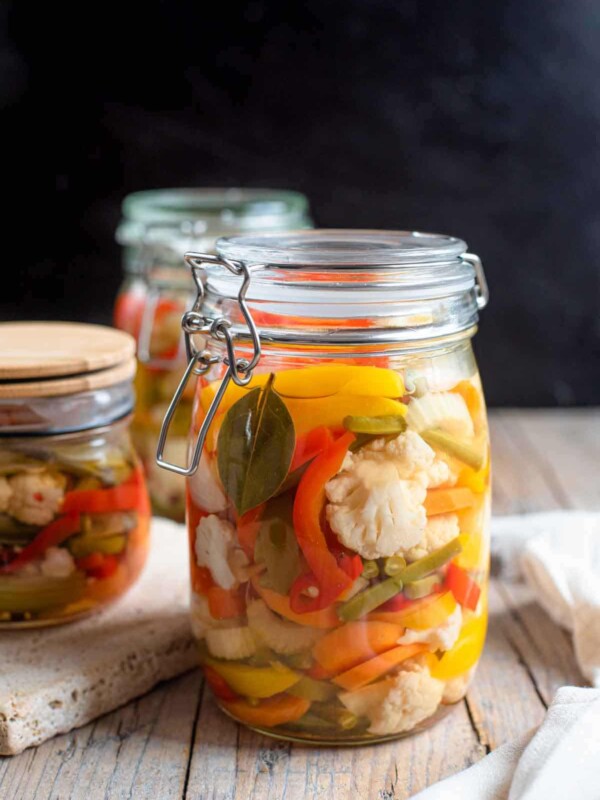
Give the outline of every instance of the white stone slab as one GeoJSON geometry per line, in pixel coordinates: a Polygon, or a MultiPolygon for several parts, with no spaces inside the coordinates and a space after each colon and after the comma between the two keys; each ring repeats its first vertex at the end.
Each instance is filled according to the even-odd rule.
{"type": "Polygon", "coordinates": [[[147,565],[137,585],[122,599],[101,612],[80,621],[58,627],[28,631],[0,632],[0,755],[16,754],[53,736],[80,726],[146,692],[159,682],[182,673],[196,665],[196,657],[188,617],[188,565],[186,533],[184,527],[163,519],[154,519],[152,529],[152,545],[147,565]]]}

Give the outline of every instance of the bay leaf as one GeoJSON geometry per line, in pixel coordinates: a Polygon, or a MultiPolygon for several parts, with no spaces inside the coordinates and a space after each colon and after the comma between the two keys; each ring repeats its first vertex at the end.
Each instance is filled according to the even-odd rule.
{"type": "Polygon", "coordinates": [[[264,386],[253,389],[240,399],[227,411],[218,437],[217,458],[219,474],[226,493],[240,515],[264,502],[274,495],[287,476],[295,448],[295,433],[293,421],[287,408],[273,388],[274,374],[264,386]]]}

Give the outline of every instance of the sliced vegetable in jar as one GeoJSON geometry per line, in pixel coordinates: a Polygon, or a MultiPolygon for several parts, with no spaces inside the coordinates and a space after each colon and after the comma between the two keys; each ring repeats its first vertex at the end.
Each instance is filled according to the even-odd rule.
{"type": "Polygon", "coordinates": [[[346,416],[343,421],[343,424],[346,429],[356,433],[367,434],[381,436],[397,434],[404,432],[407,426],[405,415],[399,415],[365,416],[346,416]]]}
{"type": "Polygon", "coordinates": [[[422,578],[439,569],[463,551],[460,537],[456,537],[444,546],[413,562],[398,573],[398,576],[403,583],[410,583],[422,578]]]}
{"type": "Polygon", "coordinates": [[[80,571],[75,571],[64,577],[50,577],[39,575],[0,576],[0,611],[16,614],[37,613],[68,605],[77,601],[85,594],[86,582],[85,574],[80,571]]]}
{"type": "Polygon", "coordinates": [[[352,584],[353,580],[339,565],[335,557],[328,548],[326,537],[321,524],[321,516],[325,501],[325,483],[339,471],[349,447],[355,435],[348,431],[313,460],[301,480],[296,491],[293,510],[293,522],[297,540],[305,558],[316,580],[317,593],[313,598],[316,602],[306,605],[306,611],[314,611],[327,607],[346,589],[352,584]]]}
{"type": "Polygon", "coordinates": [[[268,667],[258,667],[240,663],[231,663],[218,661],[214,659],[208,659],[207,664],[224,679],[232,690],[245,697],[260,698],[267,698],[285,691],[299,682],[302,676],[289,668],[281,662],[274,662],[268,667]]]}
{"type": "Polygon", "coordinates": [[[445,431],[437,429],[431,429],[420,432],[422,437],[430,446],[441,450],[463,462],[476,471],[481,470],[485,464],[487,456],[487,443],[483,439],[475,440],[462,439],[445,431]]]}
{"type": "Polygon", "coordinates": [[[379,583],[374,584],[362,592],[356,595],[340,607],[337,612],[340,619],[347,622],[348,621],[359,619],[377,608],[397,594],[402,590],[402,581],[397,577],[391,577],[379,583]]]}

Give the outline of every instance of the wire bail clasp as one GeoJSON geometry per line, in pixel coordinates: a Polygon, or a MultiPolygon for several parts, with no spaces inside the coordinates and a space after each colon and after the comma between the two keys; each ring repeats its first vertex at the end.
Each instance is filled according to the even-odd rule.
{"type": "Polygon", "coordinates": [[[476,255],[472,253],[463,253],[462,259],[473,266],[475,274],[475,290],[477,306],[480,311],[487,306],[489,299],[489,290],[481,259],[476,255]]]}
{"type": "Polygon", "coordinates": [[[184,314],[182,320],[188,364],[169,406],[162,423],[157,446],[156,461],[159,466],[175,473],[188,477],[194,474],[198,467],[207,432],[231,380],[239,386],[246,386],[252,378],[252,373],[261,356],[260,335],[246,303],[245,297],[251,280],[251,272],[246,264],[207,254],[190,252],[185,254],[184,259],[191,269],[197,292],[192,308],[184,314]],[[184,467],[169,462],[164,459],[164,451],[171,422],[192,375],[204,375],[214,364],[223,362],[227,369],[217,392],[211,403],[197,435],[190,463],[184,467]],[[252,359],[238,358],[235,353],[234,338],[231,329],[231,322],[223,316],[208,318],[202,314],[206,264],[223,266],[231,273],[243,279],[237,298],[244,320],[248,328],[253,348],[252,359]],[[207,349],[196,347],[194,340],[195,335],[202,336],[224,344],[227,352],[223,357],[211,355],[207,349]]]}

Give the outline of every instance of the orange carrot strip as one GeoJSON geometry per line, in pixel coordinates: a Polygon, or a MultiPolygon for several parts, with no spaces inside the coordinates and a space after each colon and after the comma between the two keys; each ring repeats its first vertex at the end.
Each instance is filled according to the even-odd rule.
{"type": "Polygon", "coordinates": [[[354,691],[372,682],[386,673],[405,660],[414,656],[426,650],[427,646],[423,644],[412,644],[408,645],[402,645],[381,654],[333,678],[333,682],[348,691],[354,691]]]}
{"type": "Polygon", "coordinates": [[[376,622],[359,621],[348,623],[332,631],[321,638],[313,648],[313,655],[322,668],[331,674],[336,674],[347,670],[370,659],[375,655],[394,648],[404,631],[403,627],[387,622],[376,622]]]}
{"type": "Polygon", "coordinates": [[[455,487],[444,489],[433,489],[428,491],[424,504],[427,516],[432,516],[450,513],[472,506],[474,502],[474,497],[473,493],[470,489],[463,487],[455,487]]]}
{"type": "Polygon", "coordinates": [[[235,718],[247,724],[264,727],[273,727],[298,720],[307,712],[311,702],[305,699],[288,695],[280,695],[263,700],[258,706],[252,706],[242,699],[230,701],[221,700],[221,705],[235,718]]]}

